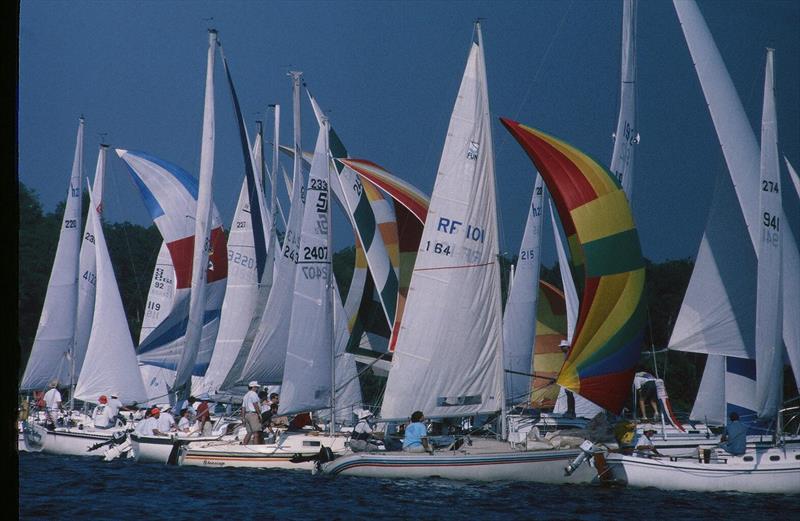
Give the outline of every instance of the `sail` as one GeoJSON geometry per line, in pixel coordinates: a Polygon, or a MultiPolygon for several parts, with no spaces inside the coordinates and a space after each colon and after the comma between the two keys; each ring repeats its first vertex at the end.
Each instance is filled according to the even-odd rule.
{"type": "Polygon", "coordinates": [[[538,286],[540,263],[541,233],[543,214],[544,185],[541,176],[537,175],[535,181],[524,232],[514,273],[514,285],[510,290],[503,318],[503,329],[506,400],[512,403],[527,401],[531,386],[531,378],[529,374],[531,366],[536,333],[536,321],[530,318],[537,316],[537,300],[539,292],[538,286]]]}
{"type": "Polygon", "coordinates": [[[273,266],[270,256],[272,252],[270,232],[272,228],[263,190],[261,169],[263,165],[260,129],[251,153],[251,147],[228,64],[223,51],[222,58],[238,124],[245,168],[245,175],[228,240],[228,255],[229,267],[225,299],[222,306],[219,331],[213,354],[202,385],[196,394],[210,394],[234,384],[252,346],[272,284],[273,266]],[[234,375],[228,376],[237,361],[239,366],[234,375]]]}
{"type": "Polygon", "coordinates": [[[87,348],[85,359],[75,391],[75,397],[84,401],[96,403],[100,395],[116,392],[124,405],[145,402],[147,397],[139,370],[133,343],[100,221],[100,215],[93,200],[89,210],[95,213],[94,219],[97,224],[94,229],[96,257],[97,283],[96,301],[91,332],[87,348]]]}
{"type": "Polygon", "coordinates": [[[694,404],[690,414],[690,420],[718,426],[726,424],[727,418],[725,404],[726,395],[725,390],[726,357],[719,355],[708,355],[700,384],[694,404]]]}
{"type": "MultiPolygon", "coordinates": [[[[752,250],[757,250],[760,239],[760,219],[758,198],[754,196],[752,189],[759,184],[757,177],[760,170],[760,151],[755,135],[728,73],[723,60],[702,15],[693,0],[680,1],[674,0],[674,4],[711,116],[725,159],[731,182],[745,225],[752,250]]],[[[783,320],[783,339],[786,345],[800,350],[800,324],[795,318],[800,311],[800,274],[800,253],[798,249],[796,236],[797,232],[785,227],[782,236],[782,258],[783,272],[791,277],[783,281],[782,307],[787,320],[783,320]]],[[[755,279],[755,271],[739,273],[737,277],[755,279]]],[[[752,340],[753,317],[742,329],[751,330],[748,335],[752,340]]],[[[751,341],[748,356],[753,357],[751,341]]],[[[779,220],[786,223],[782,211],[779,220]]],[[[694,277],[690,284],[690,290],[695,283],[694,277]]],[[[740,349],[737,356],[745,356],[740,349]]],[[[738,316],[727,321],[738,320],[738,316]]]]}
{"type": "Polygon", "coordinates": [[[784,160],[791,180],[797,194],[800,198],[800,178],[788,159],[784,155],[784,160]]]}
{"type": "Polygon", "coordinates": [[[51,380],[58,380],[59,385],[72,385],[75,377],[71,354],[74,348],[76,312],[78,295],[78,268],[80,243],[82,234],[81,213],[84,120],[80,118],[73,163],[56,253],[35,338],[20,386],[20,390],[33,390],[46,388],[51,380]]]}
{"type": "Polygon", "coordinates": [[[150,334],[170,313],[173,306],[175,293],[175,275],[169,250],[166,243],[162,242],[157,257],[149,290],[139,338],[139,344],[143,343],[150,334]]]}
{"type": "Polygon", "coordinates": [[[96,293],[96,276],[95,227],[99,226],[99,217],[102,213],[102,196],[104,181],[107,145],[100,145],[94,180],[92,184],[92,199],[96,206],[95,211],[89,211],[87,215],[86,224],[81,241],[79,261],[78,299],[74,356],[76,373],[80,372],[88,344],[92,326],[92,319],[94,312],[96,293]]]}
{"type": "MultiPolygon", "coordinates": [[[[800,313],[800,270],[791,271],[793,267],[800,265],[798,250],[789,248],[784,243],[782,255],[783,327],[784,342],[798,391],[800,393],[800,320],[795,319],[800,313]]],[[[800,222],[796,218],[797,214],[795,209],[795,218],[792,222],[791,214],[785,210],[789,208],[800,209],[800,178],[788,160],[784,157],[788,175],[795,188],[795,195],[789,190],[783,190],[784,201],[783,206],[785,216],[789,219],[784,223],[789,231],[783,234],[784,239],[792,234],[791,224],[800,222]]]]}
{"type": "Polygon", "coordinates": [[[472,46],[451,117],[409,290],[407,304],[394,353],[381,411],[382,418],[406,418],[415,410],[422,410],[428,417],[454,417],[500,410],[503,405],[502,320],[494,166],[484,58],[479,24],[476,24],[478,39],[472,46]]]}
{"type": "Polygon", "coordinates": [[[367,160],[353,159],[338,160],[348,168],[358,173],[365,189],[369,191],[371,187],[379,188],[391,196],[395,203],[399,273],[397,303],[389,346],[390,351],[394,351],[401,326],[413,268],[415,263],[430,200],[427,196],[412,185],[394,176],[379,165],[367,160]]]}
{"type": "MultiPolygon", "coordinates": [[[[188,317],[194,235],[194,217],[197,205],[198,181],[186,171],[175,165],[145,153],[118,149],[117,154],[125,162],[149,213],[160,232],[170,253],[173,277],[167,266],[160,274],[164,279],[163,283],[165,291],[170,278],[174,279],[174,295],[170,312],[140,342],[137,351],[140,362],[175,370],[185,342],[186,325],[188,317]]],[[[212,214],[211,254],[206,277],[208,285],[203,331],[194,373],[198,376],[204,374],[210,359],[217,333],[221,306],[223,300],[228,267],[225,237],[218,211],[214,206],[212,214]]],[[[159,274],[158,264],[154,273],[154,285],[159,274]]]]}
{"type": "Polygon", "coordinates": [[[566,310],[567,329],[565,342],[567,346],[571,345],[573,338],[578,317],[579,301],[569,262],[557,224],[556,218],[553,210],[552,201],[548,200],[549,207],[554,239],[556,247],[560,274],[564,291],[564,295],[566,310]]]}
{"type": "Polygon", "coordinates": [[[532,368],[534,375],[530,399],[531,406],[538,409],[553,408],[559,395],[560,388],[555,382],[565,359],[565,353],[561,347],[561,342],[565,340],[567,331],[566,308],[564,294],[556,287],[544,281],[539,281],[538,287],[539,295],[537,300],[536,321],[536,336],[534,346],[532,368]]]}
{"type": "Polygon", "coordinates": [[[638,236],[626,197],[616,179],[598,163],[565,142],[532,128],[501,117],[502,122],[528,154],[545,180],[557,208],[574,259],[578,258],[584,270],[583,292],[574,337],[558,379],[559,384],[610,411],[619,413],[628,397],[635,368],[639,360],[645,320],[645,311],[643,298],[645,271],[638,236]]]}
{"type": "Polygon", "coordinates": [[[634,148],[639,140],[635,119],[636,67],[636,16],[637,0],[623,0],[623,7],[622,48],[621,67],[620,106],[617,125],[614,135],[614,148],[610,168],[612,174],[616,176],[629,200],[632,201],[634,161],[634,148]]]}
{"type": "Polygon", "coordinates": [[[332,405],[332,359],[334,355],[332,285],[330,200],[329,196],[330,164],[328,153],[328,128],[327,123],[320,127],[306,191],[306,199],[300,237],[290,324],[282,384],[282,394],[278,413],[282,415],[321,409],[332,405]]]}
{"type": "MultiPolygon", "coordinates": [[[[238,379],[239,384],[254,380],[264,384],[281,384],[288,340],[295,280],[296,263],[299,255],[299,242],[306,196],[304,188],[301,158],[297,157],[294,163],[294,178],[291,188],[291,204],[285,234],[280,252],[275,257],[274,281],[252,346],[238,379]]],[[[300,73],[292,73],[295,129],[294,135],[296,151],[300,149],[300,94],[300,73]]]]}
{"type": "MultiPolygon", "coordinates": [[[[396,224],[393,213],[386,216],[386,212],[391,210],[386,204],[380,206],[380,202],[385,202],[379,192],[366,190],[355,172],[342,164],[334,161],[335,179],[331,181],[339,188],[337,195],[344,206],[355,233],[365,251],[370,273],[374,282],[378,297],[384,311],[387,324],[391,325],[394,321],[398,287],[397,266],[392,264],[387,248],[397,244],[396,224]],[[376,207],[385,214],[383,220],[376,214],[376,207]]],[[[347,158],[348,152],[331,125],[329,141],[331,157],[336,158],[347,158]]],[[[314,97],[308,94],[318,122],[322,119],[322,111],[314,97]]]]}
{"type": "Polygon", "coordinates": [[[781,386],[776,384],[782,381],[783,361],[781,291],[781,217],[782,213],[780,170],[777,142],[777,121],[774,94],[773,74],[774,52],[768,48],[766,66],[762,115],[760,177],[758,188],[760,204],[759,212],[762,217],[758,250],[756,324],[756,360],[758,417],[764,419],[774,417],[781,402],[781,386]]]}

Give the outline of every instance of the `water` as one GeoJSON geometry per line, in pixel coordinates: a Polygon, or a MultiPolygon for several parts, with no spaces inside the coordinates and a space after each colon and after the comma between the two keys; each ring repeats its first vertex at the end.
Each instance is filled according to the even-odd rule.
{"type": "Polygon", "coordinates": [[[418,480],[373,479],[342,476],[316,476],[300,471],[188,467],[170,467],[158,464],[135,463],[131,460],[105,462],[98,459],[21,453],[19,457],[19,520],[87,519],[195,521],[214,518],[228,521],[252,519],[301,519],[305,520],[392,519],[494,520],[501,519],[572,520],[631,519],[725,519],[733,517],[743,520],[797,519],[800,512],[800,496],[718,493],[663,492],[653,489],[632,489],[569,485],[546,485],[516,482],[459,482],[440,479],[418,480]]]}

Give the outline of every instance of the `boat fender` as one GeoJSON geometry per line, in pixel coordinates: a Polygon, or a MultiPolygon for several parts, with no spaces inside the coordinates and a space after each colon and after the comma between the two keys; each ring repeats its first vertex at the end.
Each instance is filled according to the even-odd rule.
{"type": "Polygon", "coordinates": [[[576,456],[570,464],[565,467],[565,476],[569,476],[585,461],[593,455],[594,445],[591,441],[585,440],[580,446],[581,453],[576,456]]]}

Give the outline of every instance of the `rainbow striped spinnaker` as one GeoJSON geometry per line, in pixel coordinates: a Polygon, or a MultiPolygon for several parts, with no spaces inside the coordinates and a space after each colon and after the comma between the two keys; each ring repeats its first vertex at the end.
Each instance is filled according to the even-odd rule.
{"type": "Polygon", "coordinates": [[[556,383],[613,412],[619,413],[629,395],[633,376],[640,356],[645,318],[644,293],[645,270],[638,236],[627,199],[618,182],[603,166],[572,146],[543,132],[501,117],[502,122],[527,153],[546,182],[559,213],[574,263],[584,273],[582,297],[573,341],[556,383]]]}

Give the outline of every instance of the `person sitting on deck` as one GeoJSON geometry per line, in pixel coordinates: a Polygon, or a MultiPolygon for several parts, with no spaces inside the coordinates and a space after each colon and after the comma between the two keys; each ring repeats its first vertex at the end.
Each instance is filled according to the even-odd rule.
{"type": "Polygon", "coordinates": [[[136,429],[137,433],[143,436],[158,436],[166,434],[161,432],[158,428],[158,420],[160,416],[160,410],[156,407],[146,412],[145,419],[140,422],[136,429]]]}
{"type": "Polygon", "coordinates": [[[189,408],[183,408],[180,412],[180,418],[178,422],[177,427],[178,432],[185,433],[191,432],[196,422],[192,421],[189,408]]]}
{"type": "Polygon", "coordinates": [[[365,409],[358,412],[359,421],[354,428],[349,444],[351,449],[356,452],[379,450],[379,446],[375,441],[374,430],[369,420],[374,415],[368,410],[365,409]]]}
{"type": "Polygon", "coordinates": [[[161,433],[166,434],[173,431],[177,430],[177,425],[175,420],[173,416],[169,411],[171,410],[171,406],[168,404],[164,404],[159,407],[160,415],[157,419],[158,419],[157,428],[161,433]]]}
{"type": "Polygon", "coordinates": [[[428,443],[427,432],[426,426],[422,423],[424,416],[423,411],[414,411],[411,416],[411,422],[404,430],[403,451],[410,452],[428,452],[432,454],[433,452],[428,443]]]}
{"type": "Polygon", "coordinates": [[[732,455],[743,455],[746,451],[746,438],[748,427],[744,423],[740,422],[738,412],[730,412],[729,421],[721,438],[722,443],[719,446],[732,455]]]}
{"type": "Polygon", "coordinates": [[[634,450],[637,455],[648,457],[661,454],[655,448],[652,438],[657,432],[655,428],[651,425],[645,425],[643,428],[643,434],[637,438],[634,450]]]}

